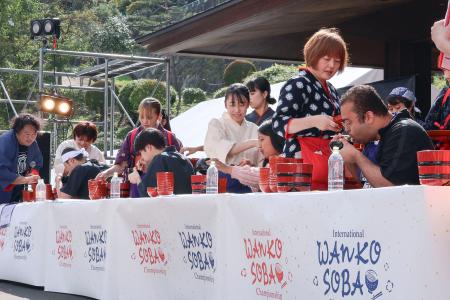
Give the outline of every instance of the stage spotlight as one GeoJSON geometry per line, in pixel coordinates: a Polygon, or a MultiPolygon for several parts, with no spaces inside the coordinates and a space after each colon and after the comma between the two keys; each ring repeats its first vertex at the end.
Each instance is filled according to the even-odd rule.
{"type": "Polygon", "coordinates": [[[46,35],[51,35],[57,38],[57,40],[60,36],[60,22],[59,18],[46,18],[48,19],[36,20],[32,20],[30,24],[30,28],[31,38],[33,39],[36,37],[46,35]]]}
{"type": "Polygon", "coordinates": [[[32,22],[31,20],[30,30],[32,38],[34,37],[32,36],[37,36],[41,35],[42,31],[42,25],[40,21],[38,20],[33,20],[32,22]]]}
{"type": "Polygon", "coordinates": [[[41,110],[46,111],[53,111],[55,107],[55,99],[54,101],[53,97],[49,97],[43,96],[45,97],[41,97],[41,103],[40,101],[41,106],[41,110]]]}
{"type": "Polygon", "coordinates": [[[40,110],[44,112],[58,115],[66,117],[72,116],[73,110],[73,102],[71,99],[56,94],[52,95],[42,94],[39,101],[40,110]]]}
{"type": "Polygon", "coordinates": [[[71,114],[72,107],[70,103],[66,102],[60,102],[57,108],[57,110],[60,115],[64,115],[71,114]]]}

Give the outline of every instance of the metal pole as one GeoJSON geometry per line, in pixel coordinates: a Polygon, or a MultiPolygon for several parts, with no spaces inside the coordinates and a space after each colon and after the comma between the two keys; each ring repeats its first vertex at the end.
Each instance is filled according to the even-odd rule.
{"type": "MultiPolygon", "coordinates": [[[[35,75],[39,74],[39,70],[15,69],[17,68],[0,68],[0,72],[5,73],[13,73],[29,75],[35,75]]],[[[64,72],[55,72],[56,75],[63,76],[70,76],[74,77],[77,76],[76,73],[64,72]]],[[[43,71],[43,74],[47,75],[51,75],[55,74],[51,71],[43,71]]],[[[88,76],[78,76],[81,77],[90,77],[88,76]]]]}
{"type": "Polygon", "coordinates": [[[113,156],[114,144],[114,122],[115,104],[115,100],[113,96],[112,97],[113,92],[115,89],[115,80],[116,79],[112,78],[111,87],[108,91],[107,89],[106,92],[110,91],[111,93],[110,102],[111,100],[111,114],[110,133],[110,156],[113,156]]]}
{"type": "Polygon", "coordinates": [[[92,57],[96,58],[113,59],[119,59],[129,61],[141,61],[148,62],[163,63],[165,59],[161,58],[153,58],[140,56],[128,55],[114,54],[110,54],[90,52],[69,51],[65,50],[58,50],[48,49],[48,48],[44,50],[50,54],[56,54],[70,56],[92,57]]]}
{"type": "Polygon", "coordinates": [[[167,119],[170,120],[170,109],[171,105],[170,100],[171,102],[170,95],[170,65],[172,57],[171,56],[167,59],[166,60],[166,95],[167,119]]]}
{"type": "MultiPolygon", "coordinates": [[[[51,153],[54,154],[56,153],[56,150],[58,146],[57,142],[58,140],[58,126],[57,122],[54,122],[53,125],[53,136],[51,144],[52,146],[51,153]]],[[[53,165],[53,162],[50,164],[53,165]]],[[[54,155],[52,158],[54,159],[54,155]]],[[[56,175],[58,175],[57,173],[56,175]]]]}
{"type": "Polygon", "coordinates": [[[30,90],[29,94],[28,95],[25,103],[22,109],[23,112],[26,108],[33,94],[33,92],[38,81],[38,77],[36,77],[32,87],[30,90]]]}
{"type": "Polygon", "coordinates": [[[39,88],[39,93],[42,93],[43,91],[44,86],[43,79],[43,73],[44,55],[44,51],[45,51],[44,47],[41,47],[39,53],[39,68],[38,72],[39,88]]]}
{"type": "Polygon", "coordinates": [[[112,89],[112,95],[114,98],[116,102],[125,114],[127,118],[133,127],[136,127],[136,125],[129,114],[128,113],[118,97],[112,89]]]}
{"type": "Polygon", "coordinates": [[[104,129],[103,127],[104,133],[104,155],[106,158],[107,154],[108,146],[108,141],[107,137],[108,133],[108,95],[109,95],[108,88],[108,66],[109,60],[105,58],[105,74],[104,81],[105,79],[104,92],[104,129]]]}
{"type": "Polygon", "coordinates": [[[0,98],[0,103],[8,102],[9,104],[9,102],[16,103],[38,103],[38,101],[30,100],[31,101],[24,100],[10,99],[10,100],[2,98],[0,98]]]}
{"type": "Polygon", "coordinates": [[[0,79],[0,84],[7,99],[13,111],[15,116],[16,116],[17,118],[18,114],[15,108],[13,103],[12,102],[6,89],[1,78],[0,79]]]}
{"type": "Polygon", "coordinates": [[[104,88],[91,87],[87,86],[70,86],[54,84],[45,84],[42,86],[53,88],[51,87],[62,89],[71,89],[80,90],[93,91],[104,92],[104,88]]]}

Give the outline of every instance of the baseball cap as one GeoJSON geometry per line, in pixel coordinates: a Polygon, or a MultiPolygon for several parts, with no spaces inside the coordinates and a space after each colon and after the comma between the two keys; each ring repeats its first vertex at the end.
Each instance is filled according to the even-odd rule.
{"type": "Polygon", "coordinates": [[[390,99],[398,98],[402,98],[407,101],[415,103],[416,102],[416,98],[413,92],[405,87],[397,87],[392,90],[387,97],[386,101],[389,102],[390,99]]]}

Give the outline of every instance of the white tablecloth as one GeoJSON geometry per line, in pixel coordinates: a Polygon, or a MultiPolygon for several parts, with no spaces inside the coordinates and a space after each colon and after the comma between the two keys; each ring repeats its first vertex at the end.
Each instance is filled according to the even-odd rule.
{"type": "Polygon", "coordinates": [[[193,195],[139,199],[88,201],[62,201],[16,205],[10,226],[0,230],[0,278],[44,287],[49,291],[77,294],[102,299],[349,299],[448,299],[446,288],[450,281],[450,187],[405,186],[392,188],[346,191],[276,194],[216,195],[193,195]]]}

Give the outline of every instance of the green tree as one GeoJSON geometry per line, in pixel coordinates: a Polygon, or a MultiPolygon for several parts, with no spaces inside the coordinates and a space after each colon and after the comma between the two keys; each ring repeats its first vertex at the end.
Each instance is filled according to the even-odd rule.
{"type": "Polygon", "coordinates": [[[224,75],[224,80],[225,84],[230,85],[234,83],[239,83],[243,82],[243,79],[251,74],[256,71],[256,67],[255,66],[252,62],[245,60],[236,60],[232,62],[225,68],[224,75]]]}
{"type": "Polygon", "coordinates": [[[128,27],[125,17],[121,16],[114,16],[112,17],[108,17],[104,25],[100,24],[97,25],[97,29],[93,33],[91,37],[91,42],[95,51],[100,52],[128,53],[135,47],[135,43],[131,36],[131,32],[128,27]]]}
{"type": "Polygon", "coordinates": [[[247,82],[254,79],[258,77],[264,77],[271,83],[276,83],[288,80],[294,76],[298,73],[298,67],[293,65],[287,65],[275,64],[270,67],[260,71],[255,72],[245,78],[242,82],[247,82]]]}
{"type": "Polygon", "coordinates": [[[193,104],[201,102],[206,100],[206,93],[202,89],[196,88],[188,88],[183,90],[182,95],[183,102],[186,104],[193,104]]]}

